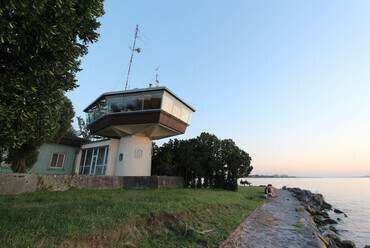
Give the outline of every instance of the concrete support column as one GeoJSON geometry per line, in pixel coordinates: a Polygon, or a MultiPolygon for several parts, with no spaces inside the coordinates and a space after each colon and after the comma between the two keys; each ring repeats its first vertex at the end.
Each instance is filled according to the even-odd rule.
{"type": "Polygon", "coordinates": [[[119,143],[116,164],[115,176],[151,176],[151,160],[152,144],[151,140],[147,137],[137,136],[127,136],[120,138],[119,143]]]}

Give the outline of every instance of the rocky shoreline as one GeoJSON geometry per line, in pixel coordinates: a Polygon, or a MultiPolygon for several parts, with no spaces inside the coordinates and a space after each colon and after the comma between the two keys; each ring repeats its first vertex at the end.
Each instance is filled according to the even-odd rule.
{"type": "MultiPolygon", "coordinates": [[[[332,209],[331,205],[325,201],[322,195],[313,193],[308,190],[304,190],[297,188],[291,188],[283,187],[284,190],[288,190],[293,193],[293,196],[298,199],[305,209],[312,217],[312,223],[313,227],[317,230],[317,235],[328,248],[355,248],[356,246],[354,242],[350,240],[342,240],[339,235],[338,231],[334,225],[341,221],[341,217],[347,217],[347,215],[342,211],[338,209],[332,209]],[[330,218],[328,212],[334,210],[335,213],[339,214],[336,220],[330,218]]],[[[365,246],[365,248],[370,248],[369,246],[365,246]]]]}

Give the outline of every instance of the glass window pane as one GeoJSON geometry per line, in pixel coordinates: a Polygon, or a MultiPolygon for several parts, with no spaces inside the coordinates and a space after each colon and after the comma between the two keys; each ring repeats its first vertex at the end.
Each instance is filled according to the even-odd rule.
{"type": "Polygon", "coordinates": [[[142,110],[143,95],[131,95],[129,96],[125,96],[125,101],[126,111],[135,111],[142,110]]]}
{"type": "Polygon", "coordinates": [[[106,103],[106,99],[104,98],[102,98],[102,99],[93,105],[88,111],[89,119],[88,117],[88,122],[90,123],[96,120],[108,112],[108,107],[106,103]]]}
{"type": "Polygon", "coordinates": [[[107,100],[109,111],[110,112],[116,113],[117,112],[124,112],[124,100],[123,96],[120,96],[116,97],[109,97],[107,100]]]}
{"type": "Polygon", "coordinates": [[[95,172],[96,158],[96,156],[93,156],[93,161],[91,170],[91,174],[94,174],[95,172]]]}
{"type": "Polygon", "coordinates": [[[58,154],[54,154],[53,153],[51,162],[50,167],[56,167],[57,164],[58,154]]]}
{"type": "Polygon", "coordinates": [[[63,168],[64,156],[64,154],[59,154],[58,159],[57,166],[55,167],[62,168],[63,168]]]}
{"type": "Polygon", "coordinates": [[[104,161],[105,149],[105,147],[100,147],[99,150],[98,154],[97,165],[103,165],[104,161]]]}
{"type": "Polygon", "coordinates": [[[90,166],[92,157],[92,149],[87,149],[87,151],[85,163],[86,166],[90,166]]]}
{"type": "Polygon", "coordinates": [[[96,168],[95,175],[103,175],[103,166],[97,166],[96,168]]]}
{"type": "Polygon", "coordinates": [[[83,168],[83,173],[81,174],[89,174],[90,168],[90,166],[87,166],[83,168]]]}
{"type": "Polygon", "coordinates": [[[154,94],[147,94],[143,96],[144,100],[144,105],[143,109],[145,110],[154,109],[160,109],[161,105],[162,97],[162,93],[158,93],[154,94]]]}

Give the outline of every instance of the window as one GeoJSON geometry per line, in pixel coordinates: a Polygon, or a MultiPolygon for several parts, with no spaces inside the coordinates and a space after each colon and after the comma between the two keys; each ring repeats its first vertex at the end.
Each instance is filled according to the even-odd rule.
{"type": "Polygon", "coordinates": [[[143,95],[144,101],[144,103],[143,110],[160,109],[161,105],[162,97],[162,93],[158,93],[154,94],[147,94],[143,95]]]}
{"type": "Polygon", "coordinates": [[[143,95],[137,94],[135,95],[130,95],[125,97],[125,101],[126,109],[127,112],[134,111],[138,111],[142,110],[143,104],[143,95]]]}
{"type": "Polygon", "coordinates": [[[108,150],[108,146],[104,146],[106,147],[100,147],[85,149],[82,152],[82,153],[79,170],[79,174],[86,175],[105,175],[106,171],[107,164],[108,150]]]}
{"type": "Polygon", "coordinates": [[[51,168],[63,168],[64,161],[65,157],[65,154],[59,153],[53,153],[51,162],[50,167],[51,168]]]}
{"type": "Polygon", "coordinates": [[[108,97],[107,99],[108,105],[110,110],[107,112],[113,113],[120,112],[124,112],[124,100],[123,96],[116,96],[114,97],[108,97]]]}

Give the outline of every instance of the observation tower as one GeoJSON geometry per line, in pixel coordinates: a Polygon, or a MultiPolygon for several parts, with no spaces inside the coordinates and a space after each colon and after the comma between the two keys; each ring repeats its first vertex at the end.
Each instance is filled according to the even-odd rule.
{"type": "Polygon", "coordinates": [[[148,88],[112,92],[108,92],[101,95],[86,108],[84,110],[87,114],[87,123],[91,133],[96,135],[119,140],[115,172],[115,176],[151,176],[151,168],[152,141],[185,133],[187,127],[190,123],[192,113],[196,111],[193,108],[165,87],[152,87],[148,88]]]}

